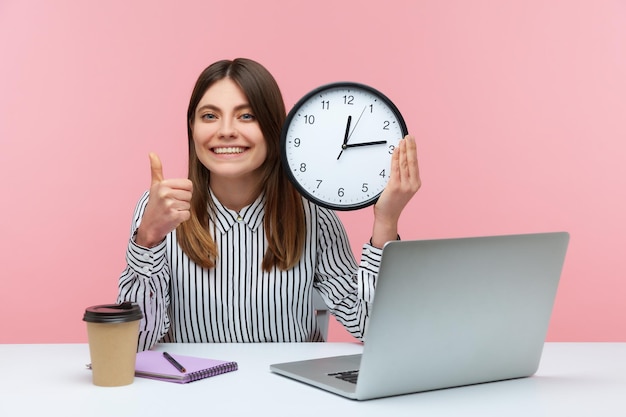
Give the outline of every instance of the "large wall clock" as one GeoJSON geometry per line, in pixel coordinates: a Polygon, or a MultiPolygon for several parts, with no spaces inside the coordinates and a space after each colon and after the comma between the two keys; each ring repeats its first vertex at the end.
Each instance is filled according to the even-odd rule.
{"type": "Polygon", "coordinates": [[[288,115],[281,133],[281,155],[283,164],[290,180],[304,197],[321,206],[335,210],[355,210],[374,204],[384,189],[389,179],[392,153],[408,132],[403,117],[395,105],[383,94],[370,86],[353,82],[337,82],[318,87],[308,93],[297,102],[288,115]]]}

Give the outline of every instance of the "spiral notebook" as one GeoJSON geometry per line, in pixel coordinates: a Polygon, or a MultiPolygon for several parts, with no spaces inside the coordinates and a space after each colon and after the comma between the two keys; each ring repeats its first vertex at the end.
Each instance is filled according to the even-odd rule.
{"type": "Polygon", "coordinates": [[[199,357],[174,354],[170,354],[177,362],[184,366],[186,372],[181,372],[166,359],[161,351],[148,351],[138,352],[136,357],[135,376],[177,383],[187,383],[237,370],[238,366],[236,362],[199,357]]]}

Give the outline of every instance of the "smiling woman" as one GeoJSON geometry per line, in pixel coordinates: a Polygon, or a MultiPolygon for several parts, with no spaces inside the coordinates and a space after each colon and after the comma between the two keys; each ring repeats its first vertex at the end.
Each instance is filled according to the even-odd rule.
{"type": "Polygon", "coordinates": [[[286,114],[280,91],[274,79],[264,67],[252,60],[238,59],[233,61],[219,61],[205,69],[198,79],[189,103],[188,114],[189,179],[164,179],[160,159],[151,154],[152,185],[137,204],[127,254],[127,266],[119,280],[119,301],[135,301],[142,307],[144,318],[139,335],[139,349],[147,349],[160,340],[171,342],[248,342],[321,341],[322,336],[314,314],[313,295],[316,288],[333,314],[354,337],[364,337],[382,250],[370,243],[396,240],[399,213],[420,186],[415,143],[409,136],[393,155],[389,184],[376,211],[371,242],[363,244],[362,265],[357,267],[344,227],[334,212],[302,198],[285,176],[280,157],[279,138],[286,114]]]}

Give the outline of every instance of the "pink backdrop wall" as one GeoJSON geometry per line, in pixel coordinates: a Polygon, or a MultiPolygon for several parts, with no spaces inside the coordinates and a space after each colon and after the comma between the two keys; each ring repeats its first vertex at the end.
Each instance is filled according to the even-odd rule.
{"type": "MultiPolygon", "coordinates": [[[[626,3],[622,0],[559,0],[333,1],[145,1],[0,0],[0,284],[0,343],[86,342],[82,313],[85,306],[115,300],[117,277],[122,269],[131,216],[137,198],[149,185],[148,151],[160,153],[167,177],[186,175],[185,109],[192,85],[200,71],[214,60],[244,56],[261,61],[276,76],[290,108],[301,95],[323,83],[348,79],[369,84],[385,92],[403,112],[411,132],[417,136],[424,187],[402,217],[402,238],[413,239],[564,230],[571,232],[571,242],[548,337],[554,341],[626,341],[625,223],[626,89],[626,3]]],[[[356,253],[369,236],[370,208],[342,215],[356,253]]],[[[331,341],[350,338],[335,322],[331,330],[331,341]]]]}

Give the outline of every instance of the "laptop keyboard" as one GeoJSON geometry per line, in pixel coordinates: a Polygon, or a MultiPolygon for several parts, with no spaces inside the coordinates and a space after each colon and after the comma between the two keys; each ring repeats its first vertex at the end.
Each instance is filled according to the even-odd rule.
{"type": "Polygon", "coordinates": [[[353,370],[351,371],[347,371],[331,373],[327,374],[330,376],[333,376],[344,381],[345,381],[356,384],[357,383],[358,375],[358,370],[353,370]]]}

